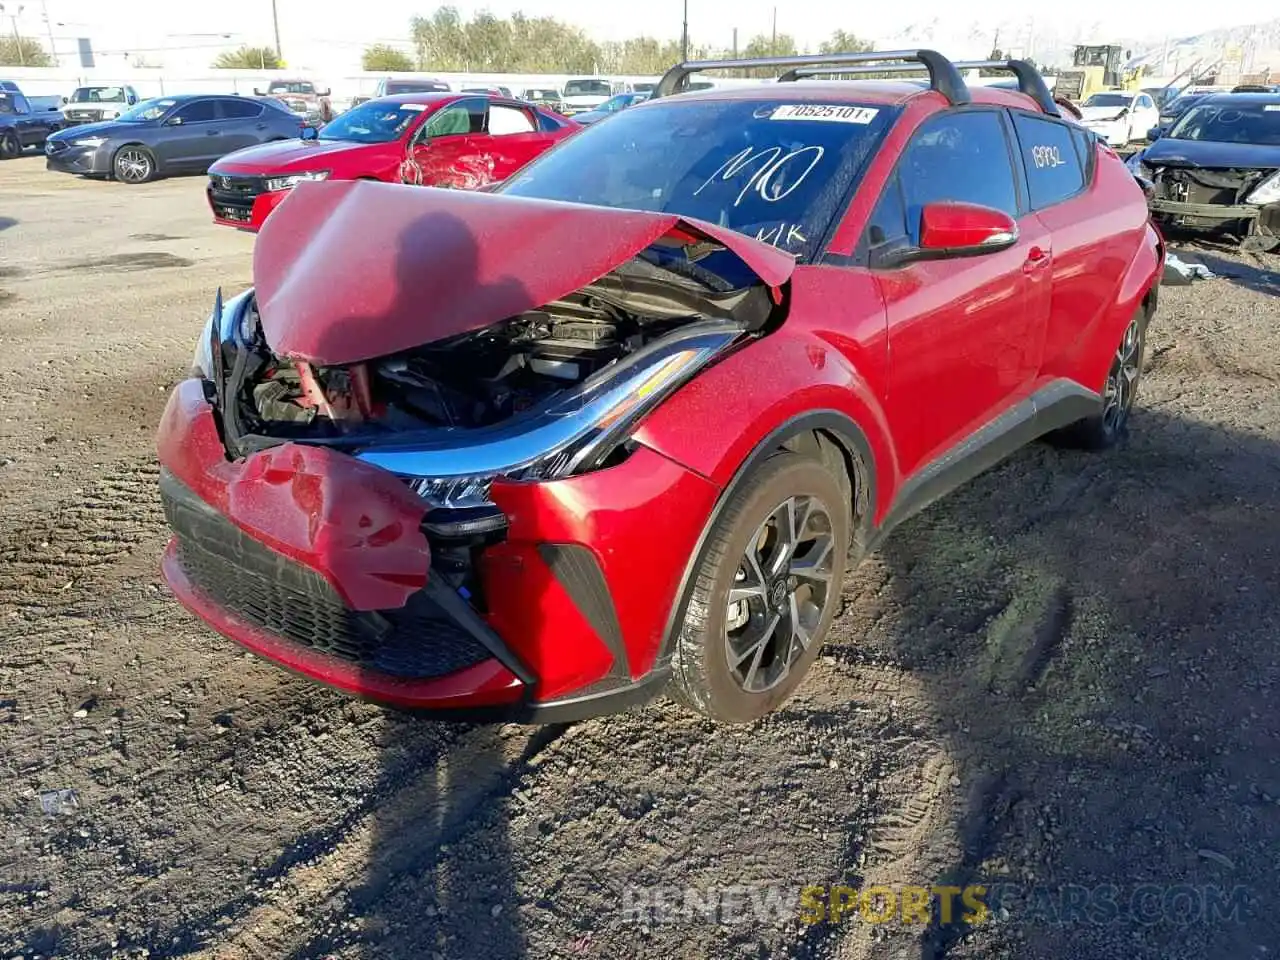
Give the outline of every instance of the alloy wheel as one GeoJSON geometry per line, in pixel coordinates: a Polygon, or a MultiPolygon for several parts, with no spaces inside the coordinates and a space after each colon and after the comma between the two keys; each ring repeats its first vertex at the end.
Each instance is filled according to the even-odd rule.
{"type": "Polygon", "coordinates": [[[728,595],[725,623],[726,653],[731,676],[748,693],[763,693],[785,680],[793,666],[809,647],[827,606],[833,596],[834,534],[830,515],[825,505],[813,496],[792,496],[776,507],[758,528],[741,559],[728,595]]]}
{"type": "Polygon", "coordinates": [[[1142,360],[1142,334],[1138,319],[1134,319],[1126,329],[1116,353],[1104,387],[1103,404],[1103,426],[1106,431],[1113,434],[1121,430],[1127,420],[1133,404],[1142,360]]]}
{"type": "Polygon", "coordinates": [[[116,162],[116,172],[119,179],[131,183],[142,183],[150,177],[152,166],[150,158],[142,151],[126,148],[117,155],[116,162]]]}

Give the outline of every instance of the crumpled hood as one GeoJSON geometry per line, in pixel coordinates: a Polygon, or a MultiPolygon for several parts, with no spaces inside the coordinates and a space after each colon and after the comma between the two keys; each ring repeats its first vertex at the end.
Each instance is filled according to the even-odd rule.
{"type": "Polygon", "coordinates": [[[1122,106],[1084,106],[1080,108],[1083,123],[1106,121],[1116,119],[1126,108],[1122,106]]]}
{"type": "Polygon", "coordinates": [[[1165,138],[1157,139],[1143,152],[1142,161],[1150,166],[1164,166],[1273,169],[1280,168],[1280,146],[1165,138]]]}
{"type": "Polygon", "coordinates": [[[624,210],[492,194],[360,181],[321,181],[301,183],[268,218],[256,242],[253,265],[258,308],[265,340],[277,354],[325,365],[350,363],[398,352],[485,327],[567,295],[601,277],[662,238],[685,245],[710,240],[731,250],[768,286],[778,287],[788,279],[796,262],[790,254],[731,230],[669,214],[624,210]]]}
{"type": "Polygon", "coordinates": [[[339,140],[306,140],[296,138],[246,147],[223,156],[210,167],[210,174],[267,174],[301,172],[325,168],[320,161],[331,154],[351,152],[372,147],[386,149],[386,144],[369,145],[339,140]]]}

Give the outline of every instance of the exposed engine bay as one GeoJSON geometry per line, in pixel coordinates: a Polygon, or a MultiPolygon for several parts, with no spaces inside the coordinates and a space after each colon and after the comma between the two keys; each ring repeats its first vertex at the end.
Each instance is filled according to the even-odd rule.
{"type": "Polygon", "coordinates": [[[609,372],[629,357],[693,322],[721,321],[747,331],[763,329],[777,306],[764,286],[722,290],[708,289],[710,282],[673,284],[669,272],[634,259],[626,271],[615,271],[581,290],[491,326],[389,356],[341,366],[321,366],[275,355],[263,339],[256,317],[247,324],[253,331],[251,348],[224,352],[218,395],[229,450],[234,456],[287,440],[319,441],[402,431],[474,429],[494,425],[551,402],[559,395],[609,378],[609,372]]]}
{"type": "Polygon", "coordinates": [[[1253,240],[1260,251],[1277,245],[1271,241],[1280,234],[1280,205],[1265,205],[1246,210],[1249,196],[1276,170],[1261,168],[1206,168],[1171,165],[1152,167],[1153,200],[1173,203],[1238,208],[1247,212],[1248,216],[1233,215],[1233,211],[1223,210],[1221,216],[1198,212],[1160,212],[1157,205],[1157,216],[1166,223],[1191,230],[1220,230],[1236,236],[1253,240]]]}

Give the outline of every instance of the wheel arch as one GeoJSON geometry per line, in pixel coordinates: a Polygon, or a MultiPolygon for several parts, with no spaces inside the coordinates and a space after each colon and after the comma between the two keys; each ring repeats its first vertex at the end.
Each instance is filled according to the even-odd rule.
{"type": "Polygon", "coordinates": [[[739,464],[730,480],[723,488],[705,523],[680,579],[664,629],[655,665],[657,670],[669,663],[680,628],[687,612],[691,585],[706,558],[710,535],[725,508],[756,465],[779,451],[816,454],[816,458],[829,463],[837,456],[850,497],[852,550],[857,554],[870,544],[873,536],[876,499],[876,471],[872,446],[863,430],[849,415],[834,409],[817,409],[798,414],[778,425],[758,442],[739,464]]]}

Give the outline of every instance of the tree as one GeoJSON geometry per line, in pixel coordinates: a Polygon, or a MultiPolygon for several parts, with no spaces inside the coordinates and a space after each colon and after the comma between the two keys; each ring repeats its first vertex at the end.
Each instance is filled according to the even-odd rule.
{"type": "Polygon", "coordinates": [[[874,48],[872,43],[861,39],[851,33],[838,29],[833,32],[828,39],[822,42],[819,47],[819,53],[824,54],[871,52],[874,48]]]}
{"type": "Polygon", "coordinates": [[[218,55],[212,64],[212,68],[223,69],[277,69],[282,66],[274,49],[269,47],[255,47],[243,46],[236,50],[224,52],[218,55]]]}
{"type": "Polygon", "coordinates": [[[51,56],[39,43],[30,38],[0,38],[0,66],[16,66],[45,67],[56,66],[51,56]]]}
{"type": "Polygon", "coordinates": [[[387,44],[375,44],[365,49],[362,55],[362,69],[371,72],[407,72],[415,69],[414,61],[409,55],[387,44]]]}

